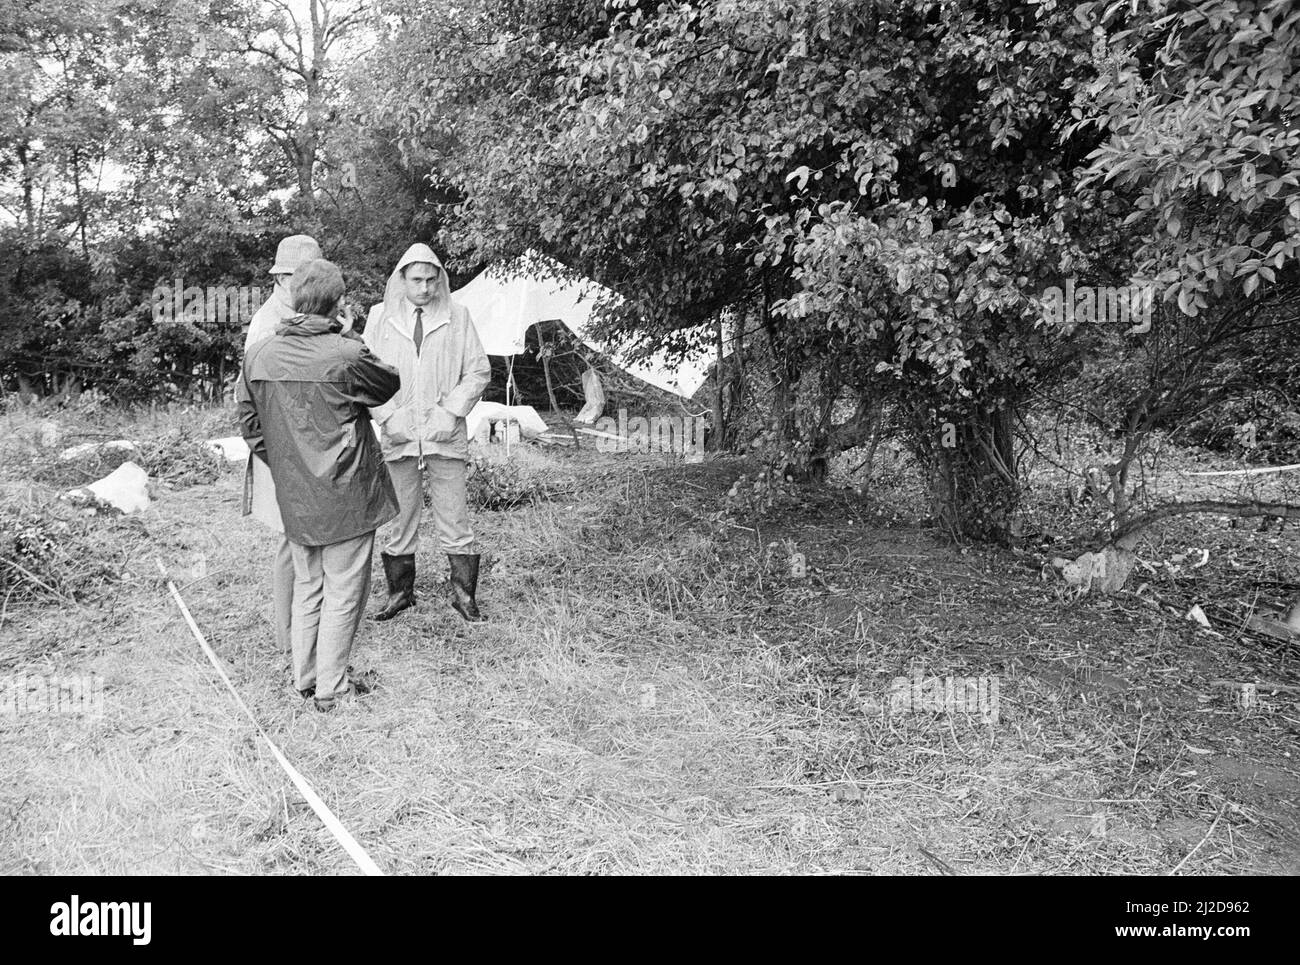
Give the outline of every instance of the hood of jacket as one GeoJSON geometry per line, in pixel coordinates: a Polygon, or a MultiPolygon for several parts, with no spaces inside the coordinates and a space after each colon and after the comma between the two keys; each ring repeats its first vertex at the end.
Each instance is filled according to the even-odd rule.
{"type": "Polygon", "coordinates": [[[276,327],[276,334],[285,335],[296,335],[307,336],[342,332],[344,326],[339,320],[318,315],[304,314],[299,314],[284,320],[276,327]]]}
{"type": "Polygon", "coordinates": [[[404,280],[401,273],[404,268],[414,263],[428,263],[437,267],[438,273],[435,298],[426,310],[430,322],[436,324],[450,319],[451,297],[448,275],[441,262],[427,244],[417,243],[410,246],[399,260],[386,285],[383,303],[386,317],[399,319],[404,296],[404,280]]]}

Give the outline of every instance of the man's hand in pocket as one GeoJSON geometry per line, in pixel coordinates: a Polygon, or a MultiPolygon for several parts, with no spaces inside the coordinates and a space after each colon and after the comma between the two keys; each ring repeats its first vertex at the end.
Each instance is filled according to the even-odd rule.
{"type": "Polygon", "coordinates": [[[454,435],[458,419],[455,415],[445,408],[439,403],[435,403],[431,410],[428,425],[430,433],[430,440],[436,442],[443,442],[450,441],[454,435]]]}
{"type": "Polygon", "coordinates": [[[380,426],[385,440],[391,444],[402,444],[414,441],[414,436],[411,425],[412,410],[408,407],[402,407],[395,410],[380,426]]]}

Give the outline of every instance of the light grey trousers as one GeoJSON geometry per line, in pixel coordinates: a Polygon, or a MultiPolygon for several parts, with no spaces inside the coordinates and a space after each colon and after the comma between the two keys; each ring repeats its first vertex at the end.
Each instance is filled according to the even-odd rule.
{"type": "Polygon", "coordinates": [[[324,699],[343,695],[349,689],[347,669],[355,637],[370,590],[374,531],[352,539],[324,546],[310,547],[290,542],[295,574],[292,616],[292,644],[295,685],[299,691],[315,686],[317,698],[324,699]]]}
{"type": "MultiPolygon", "coordinates": [[[[464,460],[435,456],[425,456],[425,470],[428,474],[432,511],[442,552],[450,554],[474,554],[475,538],[470,524],[466,491],[467,464],[464,460]]],[[[387,462],[399,504],[399,514],[390,526],[383,552],[393,556],[415,554],[419,541],[419,529],[423,506],[421,474],[416,456],[387,462]]]]}
{"type": "Polygon", "coordinates": [[[290,542],[285,536],[281,535],[272,567],[273,624],[278,651],[286,654],[291,651],[292,643],[291,636],[292,610],[294,583],[296,579],[290,542]]]}

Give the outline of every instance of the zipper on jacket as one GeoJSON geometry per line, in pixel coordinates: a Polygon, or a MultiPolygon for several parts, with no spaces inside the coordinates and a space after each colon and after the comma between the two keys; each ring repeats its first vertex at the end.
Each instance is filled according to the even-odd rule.
{"type": "Polygon", "coordinates": [[[415,365],[416,423],[418,427],[417,436],[417,470],[423,473],[425,466],[423,448],[422,444],[424,432],[423,417],[424,410],[422,393],[423,375],[421,368],[421,355],[420,348],[416,347],[412,338],[412,347],[415,358],[415,365]]]}

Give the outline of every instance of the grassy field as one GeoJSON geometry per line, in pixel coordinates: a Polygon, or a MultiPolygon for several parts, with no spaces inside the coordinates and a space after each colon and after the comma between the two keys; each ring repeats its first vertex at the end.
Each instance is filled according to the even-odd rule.
{"type": "MultiPolygon", "coordinates": [[[[418,609],[362,630],[353,664],[378,673],[378,690],[326,716],[291,691],[287,656],[276,651],[267,617],[272,536],[238,514],[241,473],[183,466],[147,513],[124,519],[68,517],[67,593],[78,602],[10,594],[0,612],[0,674],[99,674],[105,681],[104,716],[0,715],[0,872],[49,874],[355,873],[355,867],[299,797],[203,657],[164,587],[160,559],[258,720],[382,868],[391,873],[1211,874],[1300,872],[1296,747],[1300,718],[1295,645],[1258,636],[1211,611],[1214,634],[1181,617],[1191,602],[1220,598],[1282,605],[1300,584],[1300,557],[1289,533],[1265,540],[1210,520],[1173,525],[1140,556],[1160,561],[1193,540],[1214,550],[1196,574],[1160,568],[1140,593],[1075,598],[1034,554],[952,546],[920,523],[890,487],[804,492],[765,516],[727,510],[726,491],[750,465],[736,457],[695,464],[529,445],[517,449],[520,476],[545,497],[474,517],[486,556],[479,600],[491,623],[469,627],[450,610],[445,561],[427,542],[418,559],[418,609]],[[891,680],[916,675],[996,678],[998,718],[890,706],[891,680]],[[1236,681],[1260,681],[1258,706],[1246,711],[1237,703],[1236,681]],[[807,575],[792,575],[791,552],[806,555],[807,575]]],[[[43,439],[31,416],[9,412],[0,500],[46,514],[55,491],[49,452],[81,438],[43,439]]],[[[232,434],[227,413],[84,417],[82,435],[232,434]]]]}

